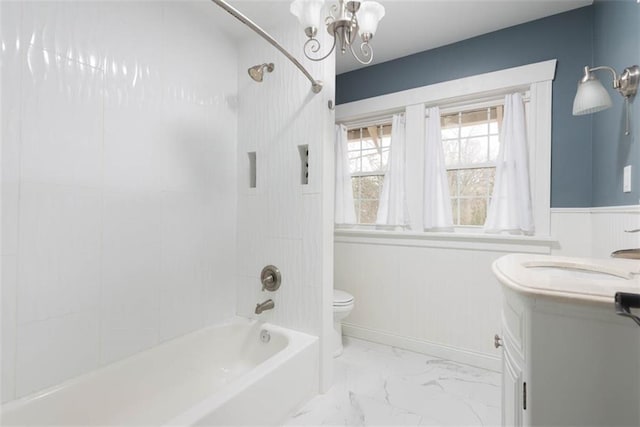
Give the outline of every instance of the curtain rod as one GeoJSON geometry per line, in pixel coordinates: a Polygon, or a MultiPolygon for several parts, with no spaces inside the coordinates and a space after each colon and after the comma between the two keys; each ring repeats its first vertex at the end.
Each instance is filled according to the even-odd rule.
{"type": "Polygon", "coordinates": [[[224,0],[211,0],[216,4],[247,26],[263,38],[282,53],[286,57],[309,79],[312,85],[312,91],[317,94],[323,89],[323,83],[319,80],[314,79],[302,64],[285,49],[270,35],[259,26],[239,11],[230,5],[224,0]]]}

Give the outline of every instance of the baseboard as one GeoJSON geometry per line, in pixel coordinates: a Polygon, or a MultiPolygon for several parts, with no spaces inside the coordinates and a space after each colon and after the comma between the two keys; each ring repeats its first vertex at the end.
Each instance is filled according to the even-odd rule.
{"type": "Polygon", "coordinates": [[[497,372],[501,372],[501,361],[500,357],[430,342],[395,335],[369,329],[343,322],[343,334],[352,337],[387,345],[421,353],[460,363],[479,367],[497,372]]]}

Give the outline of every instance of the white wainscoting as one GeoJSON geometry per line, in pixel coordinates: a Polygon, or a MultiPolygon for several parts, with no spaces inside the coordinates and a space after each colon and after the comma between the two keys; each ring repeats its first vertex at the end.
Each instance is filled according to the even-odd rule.
{"type": "Polygon", "coordinates": [[[513,252],[540,253],[588,257],[608,257],[612,250],[640,246],[640,234],[624,233],[625,229],[640,228],[640,206],[625,207],[570,209],[553,209],[551,215],[552,239],[508,238],[452,235],[422,234],[340,230],[335,232],[335,264],[334,279],[335,287],[352,293],[355,297],[355,307],[351,315],[345,320],[344,331],[346,335],[378,342],[499,371],[499,353],[493,346],[493,335],[500,332],[501,290],[491,271],[492,262],[504,254],[513,252]]]}
{"type": "MultiPolygon", "coordinates": [[[[388,239],[372,238],[368,243],[365,238],[338,232],[336,236],[334,282],[336,287],[351,293],[355,296],[355,308],[345,322],[345,334],[421,352],[498,371],[500,353],[493,348],[493,335],[500,332],[500,316],[501,296],[499,284],[491,272],[491,264],[499,257],[511,252],[542,252],[539,244],[527,246],[518,241],[510,251],[508,244],[501,242],[492,247],[486,241],[481,248],[474,248],[473,237],[469,237],[469,246],[447,246],[448,242],[439,247],[432,241],[429,246],[404,245],[402,239],[388,239]]],[[[550,252],[552,243],[548,241],[546,253],[550,252]]]]}
{"type": "Polygon", "coordinates": [[[553,249],[553,253],[559,255],[593,257],[609,257],[612,252],[619,249],[636,248],[640,247],[640,233],[628,233],[624,230],[631,230],[640,228],[640,206],[623,206],[619,207],[607,207],[572,209],[568,208],[560,208],[552,209],[552,234],[558,239],[559,247],[553,249]]]}

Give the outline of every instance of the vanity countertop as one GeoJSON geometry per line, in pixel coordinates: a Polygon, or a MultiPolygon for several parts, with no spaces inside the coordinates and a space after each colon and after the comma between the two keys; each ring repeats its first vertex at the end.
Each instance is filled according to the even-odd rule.
{"type": "Polygon", "coordinates": [[[518,292],[530,295],[589,302],[613,303],[615,292],[640,293],[640,260],[616,259],[581,258],[544,255],[524,254],[510,254],[500,258],[494,262],[492,268],[494,273],[502,284],[518,292]]]}

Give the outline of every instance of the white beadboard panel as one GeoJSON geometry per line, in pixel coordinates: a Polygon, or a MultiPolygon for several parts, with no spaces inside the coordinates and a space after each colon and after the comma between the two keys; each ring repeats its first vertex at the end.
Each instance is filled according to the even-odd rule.
{"type": "Polygon", "coordinates": [[[2,71],[0,75],[2,116],[0,120],[0,128],[2,144],[1,152],[2,187],[1,185],[2,201],[1,209],[2,231],[1,251],[3,255],[17,255],[18,206],[19,194],[20,136],[21,118],[20,114],[21,102],[21,76],[22,68],[26,58],[24,46],[20,40],[20,24],[23,4],[19,2],[3,3],[0,18],[0,37],[3,48],[0,53],[0,60],[2,64],[2,71]]]}
{"type": "Polygon", "coordinates": [[[18,326],[17,333],[16,366],[16,398],[56,384],[69,378],[77,376],[96,368],[99,357],[99,322],[98,309],[87,312],[77,313],[18,326]]]}
{"type": "Polygon", "coordinates": [[[150,346],[158,342],[159,296],[161,277],[161,206],[160,193],[141,194],[137,193],[110,193],[104,193],[104,217],[102,255],[101,330],[102,342],[102,363],[118,359],[150,346]],[[140,336],[140,342],[135,341],[135,336],[140,336]]]}
{"type": "Polygon", "coordinates": [[[556,255],[586,257],[590,257],[592,254],[593,233],[592,232],[592,220],[589,208],[583,209],[553,209],[551,216],[551,234],[557,239],[558,243],[557,247],[553,248],[552,253],[556,255]]]}
{"type": "Polygon", "coordinates": [[[1,313],[0,324],[1,328],[0,355],[0,376],[1,380],[0,397],[0,402],[5,402],[15,398],[15,354],[16,322],[17,256],[1,256],[1,280],[0,301],[1,313]]]}
{"type": "Polygon", "coordinates": [[[631,230],[640,228],[640,206],[622,206],[620,207],[607,207],[572,209],[568,208],[559,208],[553,209],[551,214],[554,235],[559,243],[559,249],[554,249],[553,254],[572,256],[608,258],[613,251],[621,249],[640,248],[640,233],[628,233],[624,230],[631,230]]]}
{"type": "Polygon", "coordinates": [[[613,251],[621,249],[640,248],[640,232],[632,233],[624,232],[628,230],[640,229],[640,206],[630,206],[632,207],[606,208],[596,208],[592,209],[591,217],[592,221],[592,256],[597,257],[608,257],[613,251]]]}
{"type": "Polygon", "coordinates": [[[101,191],[92,189],[44,184],[23,183],[21,188],[20,211],[20,236],[18,265],[19,279],[17,315],[18,323],[23,324],[88,311],[97,312],[99,305],[99,291],[101,279],[102,199],[101,191]]]}
{"type": "MultiPolygon", "coordinates": [[[[480,366],[496,369],[496,354],[490,338],[500,331],[499,317],[501,302],[500,288],[491,271],[491,263],[503,254],[519,251],[538,253],[537,245],[503,244],[485,243],[493,247],[436,247],[432,245],[411,245],[389,238],[372,235],[353,236],[340,232],[335,243],[334,287],[351,292],[355,298],[355,309],[345,321],[347,334],[388,344],[425,352],[480,366]]],[[[623,232],[630,229],[640,228],[640,208],[636,206],[622,207],[568,209],[553,209],[551,213],[552,238],[542,244],[547,245],[552,254],[581,257],[609,257],[613,250],[640,246],[640,235],[623,232]]]]}
{"type": "Polygon", "coordinates": [[[21,179],[27,182],[42,182],[98,188],[101,186],[103,137],[103,105],[104,75],[99,70],[31,46],[27,53],[27,60],[23,67],[22,100],[22,118],[21,179]]]}
{"type": "Polygon", "coordinates": [[[343,334],[347,336],[363,339],[369,341],[433,356],[450,361],[476,366],[498,372],[501,372],[501,352],[497,351],[492,355],[481,353],[441,344],[437,344],[424,340],[419,340],[373,330],[351,325],[347,321],[343,323],[343,334]]]}
{"type": "Polygon", "coordinates": [[[336,242],[335,247],[334,287],[351,293],[355,298],[355,308],[346,321],[350,325],[388,335],[459,349],[466,352],[495,356],[491,339],[500,329],[500,310],[501,298],[499,286],[491,271],[491,263],[505,253],[496,252],[420,247],[411,247],[342,243],[336,242]]]}

